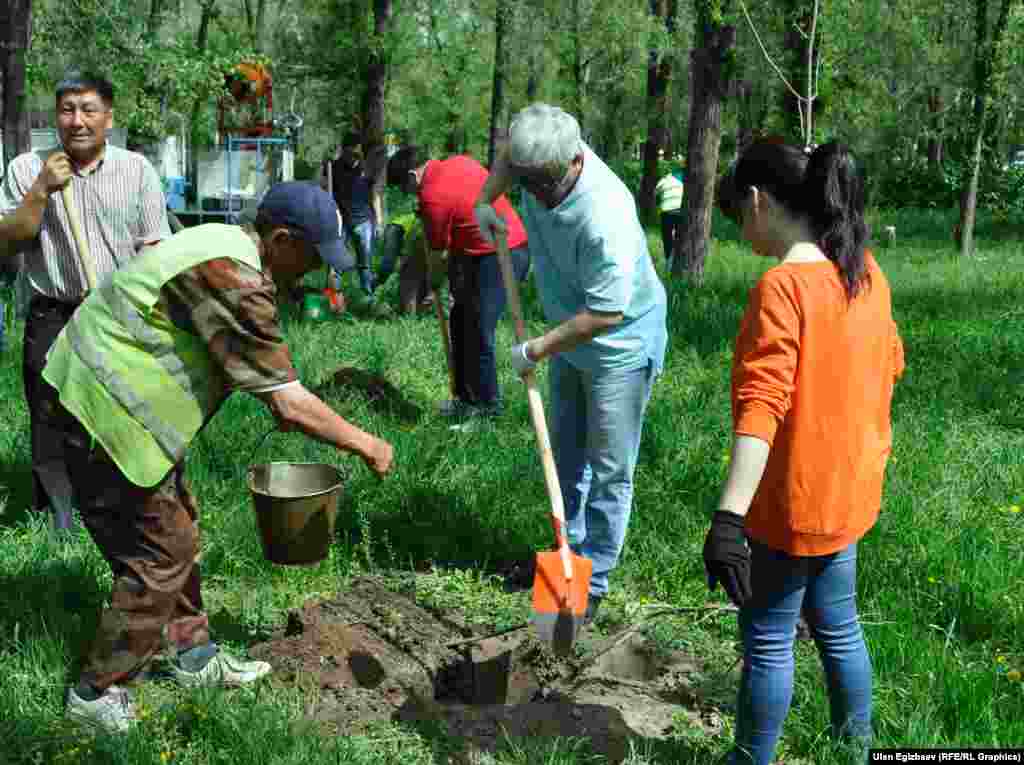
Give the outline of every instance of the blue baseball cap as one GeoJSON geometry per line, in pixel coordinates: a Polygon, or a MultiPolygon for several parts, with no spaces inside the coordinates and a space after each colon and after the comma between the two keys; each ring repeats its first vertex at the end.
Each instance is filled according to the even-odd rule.
{"type": "Polygon", "coordinates": [[[314,245],[321,258],[332,266],[345,260],[346,255],[341,217],[333,197],[318,186],[309,182],[282,182],[271,187],[260,202],[256,216],[256,223],[287,227],[295,231],[305,240],[314,245]]]}

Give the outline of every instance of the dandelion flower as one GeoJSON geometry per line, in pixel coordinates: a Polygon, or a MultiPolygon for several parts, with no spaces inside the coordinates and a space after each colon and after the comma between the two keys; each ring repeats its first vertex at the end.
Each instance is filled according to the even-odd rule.
{"type": "Polygon", "coordinates": [[[160,757],[162,762],[168,762],[171,758],[172,754],[168,751],[162,751],[160,757]]]}
{"type": "Polygon", "coordinates": [[[1001,655],[997,655],[996,659],[996,663],[1001,664],[1005,664],[1006,660],[1005,656],[1001,655]]]}
{"type": "Polygon", "coordinates": [[[1010,682],[1020,682],[1022,677],[1022,673],[1018,670],[1014,669],[1009,671],[1006,676],[1010,682]]]}
{"type": "Polygon", "coordinates": [[[1021,508],[1020,506],[1015,504],[1016,505],[1011,505],[1008,509],[1010,513],[1018,514],[1021,513],[1021,508]]]}

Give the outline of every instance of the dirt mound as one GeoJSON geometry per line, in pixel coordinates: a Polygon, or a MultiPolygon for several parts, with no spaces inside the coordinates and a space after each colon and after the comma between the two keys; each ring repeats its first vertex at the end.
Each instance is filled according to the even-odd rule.
{"type": "Polygon", "coordinates": [[[451,735],[463,739],[471,750],[493,751],[503,737],[564,736],[589,738],[595,750],[618,762],[626,756],[630,737],[661,738],[690,725],[717,732],[721,720],[697,700],[704,672],[694,657],[656,650],[641,635],[597,641],[580,640],[578,656],[558,660],[525,629],[467,644],[468,632],[458,615],[431,613],[415,603],[415,593],[398,594],[372,578],[362,578],[334,599],[312,601],[290,615],[282,635],[253,648],[252,656],[271,662],[278,682],[297,684],[312,691],[308,715],[327,729],[349,734],[371,723],[384,720],[445,722],[451,735]]]}

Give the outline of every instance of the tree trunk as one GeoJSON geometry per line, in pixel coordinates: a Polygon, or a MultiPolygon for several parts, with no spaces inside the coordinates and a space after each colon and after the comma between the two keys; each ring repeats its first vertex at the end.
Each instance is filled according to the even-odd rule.
{"type": "Polygon", "coordinates": [[[927,146],[927,159],[930,170],[935,173],[940,172],[943,159],[944,107],[944,101],[940,87],[933,87],[928,97],[928,105],[930,116],[930,131],[927,146]]]}
{"type": "Polygon", "coordinates": [[[754,106],[754,85],[749,81],[742,81],[737,84],[735,91],[738,103],[735,157],[738,158],[742,153],[754,140],[758,126],[754,106]]]}
{"type": "Polygon", "coordinates": [[[373,177],[374,192],[383,196],[386,178],[386,148],[384,140],[385,120],[385,98],[389,64],[385,42],[393,23],[393,0],[373,0],[374,20],[374,31],[367,64],[365,86],[362,103],[363,145],[364,155],[367,159],[367,169],[373,177]]]}
{"type": "Polygon", "coordinates": [[[583,51],[583,38],[580,0],[572,0],[571,5],[572,42],[573,46],[572,61],[573,83],[573,110],[582,132],[585,122],[584,106],[585,92],[585,67],[583,51]]]}
{"type": "Polygon", "coordinates": [[[1002,43],[1011,10],[1021,0],[1000,0],[998,16],[992,29],[988,30],[988,0],[976,0],[976,38],[974,67],[975,83],[974,119],[972,128],[975,132],[972,159],[961,197],[958,237],[959,253],[961,257],[971,257],[974,251],[973,239],[977,205],[978,191],[988,117],[988,108],[994,87],[994,75],[998,59],[1002,54],[1002,43]]]}
{"type": "Polygon", "coordinates": [[[959,241],[959,253],[961,257],[970,257],[974,251],[973,236],[976,217],[977,202],[984,137],[982,130],[978,130],[976,135],[968,181],[961,198],[961,209],[958,229],[960,234],[959,241]]]}
{"type": "Polygon", "coordinates": [[[2,117],[0,123],[3,133],[3,152],[6,164],[19,154],[31,149],[31,133],[26,105],[26,57],[31,34],[32,0],[8,0],[0,11],[0,80],[2,117]]]}
{"type": "Polygon", "coordinates": [[[151,40],[155,39],[159,28],[164,8],[164,0],[151,0],[150,9],[146,29],[146,36],[151,40]]]}
{"type": "MultiPolygon", "coordinates": [[[[808,68],[816,69],[820,53],[820,44],[815,44],[812,52],[813,60],[808,62],[808,47],[817,42],[810,39],[814,18],[814,0],[786,0],[784,13],[786,25],[784,35],[785,63],[784,70],[790,83],[798,92],[808,86],[808,68]]],[[[781,83],[783,91],[782,101],[783,107],[784,134],[791,140],[798,141],[801,146],[805,144],[804,123],[811,119],[811,113],[820,111],[821,103],[816,100],[810,105],[801,102],[781,83]]],[[[804,97],[812,95],[808,89],[804,97]]]]}
{"type": "MultiPolygon", "coordinates": [[[[196,205],[200,205],[199,192],[199,179],[198,170],[199,160],[198,147],[200,142],[199,123],[204,99],[196,98],[193,103],[189,123],[190,129],[188,153],[189,157],[189,177],[191,184],[188,194],[196,205]]],[[[205,51],[208,40],[210,24],[217,15],[216,0],[201,0],[201,14],[196,43],[197,51],[201,56],[205,51]]]]}
{"type": "MultiPolygon", "coordinates": [[[[653,49],[648,53],[647,84],[647,111],[648,135],[644,146],[643,173],[639,193],[638,204],[642,220],[651,221],[655,216],[655,188],[658,181],[658,163],[660,151],[666,147],[667,119],[669,106],[668,87],[671,75],[672,62],[668,51],[653,49]]],[[[670,37],[675,29],[676,0],[650,0],[650,14],[664,25],[670,37]]]]}
{"type": "Polygon", "coordinates": [[[711,233],[711,219],[721,138],[722,107],[728,84],[726,58],[735,45],[736,31],[734,26],[717,23],[711,19],[707,0],[696,0],[697,12],[696,47],[691,53],[691,102],[688,137],[686,193],[683,198],[683,230],[675,245],[672,273],[673,277],[684,277],[692,284],[699,286],[703,283],[705,262],[711,233]]]}
{"type": "Polygon", "coordinates": [[[542,71],[541,54],[536,48],[536,46],[531,44],[531,49],[528,59],[528,70],[526,86],[526,96],[527,104],[533,103],[537,99],[538,85],[542,71]]]}
{"type": "Polygon", "coordinates": [[[507,0],[497,0],[495,14],[495,43],[490,132],[488,148],[488,168],[493,165],[498,144],[502,135],[506,105],[505,104],[504,84],[506,67],[505,42],[506,29],[509,18],[509,10],[507,6],[507,0]]]}
{"type": "Polygon", "coordinates": [[[267,0],[243,0],[243,5],[246,21],[247,29],[253,49],[257,52],[261,50],[262,39],[264,30],[267,0]]]}

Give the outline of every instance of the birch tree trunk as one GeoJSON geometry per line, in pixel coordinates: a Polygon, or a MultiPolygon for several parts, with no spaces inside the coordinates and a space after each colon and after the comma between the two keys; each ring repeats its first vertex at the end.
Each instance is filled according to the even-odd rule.
{"type": "Polygon", "coordinates": [[[1002,44],[1011,10],[1021,0],[1001,0],[996,20],[990,31],[988,23],[988,0],[975,0],[976,15],[974,76],[974,142],[971,163],[961,195],[960,214],[958,228],[958,248],[960,257],[971,257],[974,252],[973,236],[976,217],[978,192],[990,101],[994,90],[995,74],[1002,52],[1002,44]]]}

